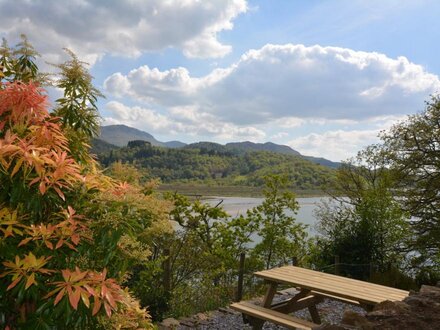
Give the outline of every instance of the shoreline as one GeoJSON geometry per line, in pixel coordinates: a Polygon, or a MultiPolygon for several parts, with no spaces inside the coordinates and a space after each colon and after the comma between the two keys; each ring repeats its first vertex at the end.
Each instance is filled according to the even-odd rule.
{"type": "MultiPolygon", "coordinates": [[[[263,192],[263,187],[237,186],[222,186],[218,185],[214,186],[194,184],[161,184],[156,191],[161,192],[176,192],[183,195],[191,197],[199,197],[209,198],[221,196],[226,197],[264,197],[263,192]]],[[[328,196],[324,191],[316,189],[312,190],[292,190],[295,194],[297,198],[318,197],[326,197],[328,196]]]]}

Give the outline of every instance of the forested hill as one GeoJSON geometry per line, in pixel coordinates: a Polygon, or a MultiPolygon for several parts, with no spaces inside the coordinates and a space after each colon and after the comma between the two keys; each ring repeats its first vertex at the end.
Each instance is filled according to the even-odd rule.
{"type": "Polygon", "coordinates": [[[332,179],[335,171],[331,168],[316,164],[295,155],[290,155],[265,151],[247,151],[228,148],[219,144],[204,142],[186,146],[183,148],[175,149],[156,147],[147,142],[139,141],[133,141],[129,146],[105,152],[98,155],[100,161],[104,166],[108,166],[117,161],[128,162],[140,168],[146,169],[149,177],[154,178],[159,178],[165,183],[174,183],[178,182],[229,185],[256,186],[262,186],[266,175],[280,173],[287,173],[292,183],[292,188],[299,190],[320,190],[327,181],[332,179]]]}
{"type": "Polygon", "coordinates": [[[213,148],[218,148],[230,150],[234,152],[263,151],[268,151],[290,155],[295,155],[315,163],[333,168],[338,168],[342,163],[332,161],[319,157],[315,157],[302,155],[297,151],[288,146],[276,144],[271,142],[261,143],[256,143],[248,141],[227,143],[226,145],[222,145],[210,142],[200,142],[187,145],[183,142],[177,141],[162,142],[155,139],[155,137],[148,133],[134,128],[123,125],[110,125],[101,127],[101,135],[99,136],[99,140],[93,141],[94,153],[98,153],[102,152],[101,147],[105,147],[105,144],[100,141],[101,140],[115,146],[122,147],[127,146],[129,141],[140,140],[149,142],[154,146],[160,146],[170,148],[181,148],[186,146],[188,148],[197,148],[206,144],[210,145],[213,148]]]}

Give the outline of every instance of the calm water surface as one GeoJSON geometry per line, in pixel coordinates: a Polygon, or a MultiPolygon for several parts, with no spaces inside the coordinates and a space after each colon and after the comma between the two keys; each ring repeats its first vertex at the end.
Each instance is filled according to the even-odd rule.
{"type": "MultiPolygon", "coordinates": [[[[215,205],[222,201],[221,205],[230,216],[234,217],[241,214],[244,214],[247,210],[259,205],[265,199],[261,198],[241,197],[214,197],[205,201],[211,205],[215,205]]],[[[314,226],[316,222],[316,218],[314,216],[314,211],[321,200],[329,200],[329,197],[313,197],[311,198],[297,198],[297,202],[299,203],[299,210],[296,216],[297,221],[308,225],[307,231],[311,235],[315,234],[314,226]]]]}

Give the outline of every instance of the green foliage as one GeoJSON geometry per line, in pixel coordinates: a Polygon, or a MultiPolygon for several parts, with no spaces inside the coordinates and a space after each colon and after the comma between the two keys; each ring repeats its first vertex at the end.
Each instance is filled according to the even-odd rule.
{"type": "Polygon", "coordinates": [[[252,252],[256,256],[264,261],[265,268],[267,269],[288,263],[294,257],[301,259],[305,256],[306,236],[305,225],[296,222],[294,216],[299,208],[295,198],[294,194],[286,190],[288,180],[286,176],[273,175],[273,176],[266,177],[264,194],[265,199],[261,204],[250,211],[246,216],[259,225],[257,232],[261,240],[255,247],[252,252]]]}
{"type": "Polygon", "coordinates": [[[185,182],[227,185],[264,186],[264,179],[267,175],[276,174],[288,174],[290,188],[299,190],[322,189],[326,183],[332,180],[334,173],[332,169],[309,162],[297,156],[281,154],[264,151],[258,151],[246,152],[204,147],[205,144],[200,143],[200,148],[169,149],[147,145],[134,145],[116,150],[112,150],[98,155],[99,161],[105,166],[109,166],[116,161],[133,164],[138,168],[147,170],[150,178],[159,178],[163,183],[178,182],[185,182]]]}
{"type": "Polygon", "coordinates": [[[353,268],[344,270],[347,275],[367,279],[370,274],[369,264],[374,263],[382,272],[388,268],[389,264],[400,265],[405,258],[406,252],[406,241],[410,235],[408,220],[409,216],[401,208],[398,202],[393,199],[392,192],[393,182],[389,171],[383,166],[382,157],[375,147],[370,147],[359,154],[357,159],[343,165],[338,171],[336,183],[334,189],[342,198],[336,197],[329,203],[321,205],[316,214],[318,221],[317,229],[322,236],[317,238],[319,249],[319,259],[314,262],[320,267],[333,263],[335,255],[339,256],[342,263],[347,264],[354,264],[353,268]]]}
{"type": "Polygon", "coordinates": [[[11,82],[14,81],[20,81],[26,83],[33,81],[43,81],[45,76],[39,73],[35,61],[39,54],[29,42],[25,35],[21,35],[21,42],[18,43],[15,48],[10,48],[5,38],[2,40],[2,44],[0,48],[0,79],[11,82]]]}
{"type": "Polygon", "coordinates": [[[60,70],[58,79],[55,82],[55,86],[63,90],[63,97],[56,100],[57,106],[53,113],[54,116],[61,118],[62,127],[68,136],[69,140],[69,146],[78,161],[86,162],[89,158],[89,145],[92,138],[98,136],[100,124],[98,110],[96,104],[98,97],[104,97],[99,90],[93,86],[92,81],[93,77],[89,73],[85,67],[87,63],[80,61],[72,51],[65,49],[71,59],[61,64],[53,65],[60,70]]]}
{"type": "Polygon", "coordinates": [[[221,204],[211,205],[197,200],[191,201],[186,197],[176,194],[167,194],[166,198],[173,202],[174,207],[169,214],[170,218],[175,224],[175,231],[154,238],[155,246],[150,263],[154,263],[155,267],[145,267],[133,275],[130,286],[134,289],[136,295],[141,298],[144,304],[151,306],[153,315],[159,319],[166,316],[182,316],[217,308],[228,304],[234,297],[237,283],[240,254],[246,253],[245,279],[248,290],[255,290],[255,284],[250,277],[252,273],[265,267],[287,263],[294,256],[305,257],[306,240],[305,226],[295,222],[293,214],[298,207],[293,194],[285,189],[287,185],[287,177],[271,176],[266,179],[265,199],[262,204],[243,215],[232,218],[221,208],[221,204]],[[147,279],[158,277],[167,278],[164,273],[169,271],[169,284],[163,282],[163,286],[151,286],[154,282],[147,279]],[[170,296],[163,295],[166,287],[169,289],[170,296]]]}
{"type": "Polygon", "coordinates": [[[440,145],[439,141],[440,131],[440,99],[437,95],[428,102],[424,111],[412,116],[394,126],[388,131],[383,133],[381,137],[383,141],[382,151],[386,154],[390,168],[394,171],[396,178],[395,190],[403,207],[413,216],[411,223],[414,232],[412,246],[414,252],[413,266],[425,270],[429,269],[440,274],[440,164],[440,145]]]}

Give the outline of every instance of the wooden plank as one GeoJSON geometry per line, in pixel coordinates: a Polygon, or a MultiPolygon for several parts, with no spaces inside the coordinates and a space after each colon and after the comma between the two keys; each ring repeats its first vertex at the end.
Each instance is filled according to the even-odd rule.
{"type": "Polygon", "coordinates": [[[239,302],[231,305],[231,309],[232,308],[238,311],[256,318],[263,319],[274,323],[283,326],[287,327],[290,329],[298,329],[310,330],[320,325],[308,321],[297,318],[293,316],[288,315],[266,308],[252,304],[248,302],[239,302]]]}
{"type": "Polygon", "coordinates": [[[391,288],[384,286],[336,276],[322,273],[305,269],[306,273],[302,268],[289,266],[288,267],[284,267],[256,273],[257,276],[264,277],[275,275],[275,277],[280,276],[287,276],[291,278],[290,284],[298,285],[302,285],[305,281],[309,283],[312,281],[318,282],[322,285],[326,284],[337,287],[339,291],[344,290],[366,293],[377,298],[384,300],[388,299],[401,300],[408,295],[407,291],[391,288]],[[338,277],[338,282],[333,280],[338,277]],[[302,269],[302,271],[296,271],[296,269],[302,269]],[[291,269],[295,267],[295,271],[291,269]]]}
{"type": "MultiPolygon", "coordinates": [[[[303,288],[332,295],[336,295],[346,299],[352,300],[356,300],[363,303],[370,304],[376,304],[385,300],[394,300],[387,297],[381,296],[379,297],[373,296],[367,292],[358,291],[350,290],[342,290],[330,285],[323,284],[319,282],[315,281],[305,281],[304,279],[296,280],[292,280],[292,278],[287,275],[270,274],[270,275],[259,276],[268,280],[275,281],[282,283],[293,285],[299,285],[303,288]]],[[[393,299],[396,300],[402,300],[400,299],[393,299]]]]}
{"type": "Polygon", "coordinates": [[[266,272],[266,274],[283,274],[292,276],[293,278],[302,279],[313,279],[318,280],[321,282],[330,283],[336,286],[350,288],[350,289],[357,288],[363,288],[377,292],[382,292],[386,294],[399,297],[407,295],[408,293],[407,291],[391,288],[384,286],[379,285],[351,279],[340,277],[336,280],[334,277],[330,277],[326,274],[312,271],[308,271],[308,273],[299,272],[295,270],[279,268],[280,269],[273,269],[272,272],[266,272]]]}
{"type": "Polygon", "coordinates": [[[320,272],[299,267],[291,266],[286,266],[282,267],[269,270],[258,272],[256,273],[269,273],[273,271],[281,270],[290,273],[300,274],[305,274],[307,277],[314,276],[320,277],[327,281],[333,281],[340,282],[346,285],[352,284],[356,285],[365,286],[372,289],[376,288],[376,289],[381,291],[385,290],[387,292],[399,294],[407,294],[408,292],[404,290],[389,287],[377,284],[344,277],[336,275],[320,272]]]}
{"type": "Polygon", "coordinates": [[[342,302],[358,306],[361,304],[359,302],[354,300],[346,299],[333,295],[323,293],[315,291],[311,291],[311,294],[332,299],[334,300],[338,300],[342,302]]]}
{"type": "Polygon", "coordinates": [[[279,273],[273,272],[269,278],[268,274],[263,277],[268,278],[273,280],[282,279],[290,284],[299,285],[302,287],[305,287],[305,285],[311,286],[312,291],[314,289],[318,291],[323,288],[330,288],[335,290],[335,295],[337,291],[338,292],[347,292],[353,294],[357,294],[354,296],[367,296],[372,299],[381,301],[388,299],[400,300],[407,296],[407,294],[401,295],[389,294],[371,290],[367,288],[358,286],[344,286],[338,285],[318,278],[305,278],[301,276],[295,276],[283,273],[279,273]]]}
{"type": "Polygon", "coordinates": [[[298,279],[295,280],[288,276],[282,275],[275,275],[270,277],[270,279],[279,281],[284,283],[301,285],[303,287],[317,292],[321,292],[332,295],[340,296],[343,298],[351,300],[363,301],[369,303],[376,303],[387,300],[392,300],[396,301],[401,300],[407,296],[393,296],[370,291],[364,288],[344,288],[338,287],[328,283],[323,283],[322,281],[298,279]]]}
{"type": "MultiPolygon", "coordinates": [[[[292,284],[294,283],[302,286],[305,283],[309,283],[315,282],[321,287],[325,285],[334,287],[338,289],[338,291],[342,291],[359,292],[363,294],[368,294],[373,297],[384,300],[389,299],[401,300],[407,296],[409,292],[401,290],[404,293],[397,294],[394,292],[388,292],[384,289],[388,287],[382,286],[383,290],[379,291],[378,292],[376,284],[373,291],[368,285],[361,285],[357,283],[349,283],[344,285],[338,282],[326,281],[324,278],[315,276],[310,276],[305,277],[304,275],[295,273],[289,273],[284,270],[279,269],[279,270],[274,269],[274,271],[270,274],[276,277],[286,277],[290,278],[292,284]]],[[[365,283],[367,282],[357,281],[361,283],[365,283]]]]}

